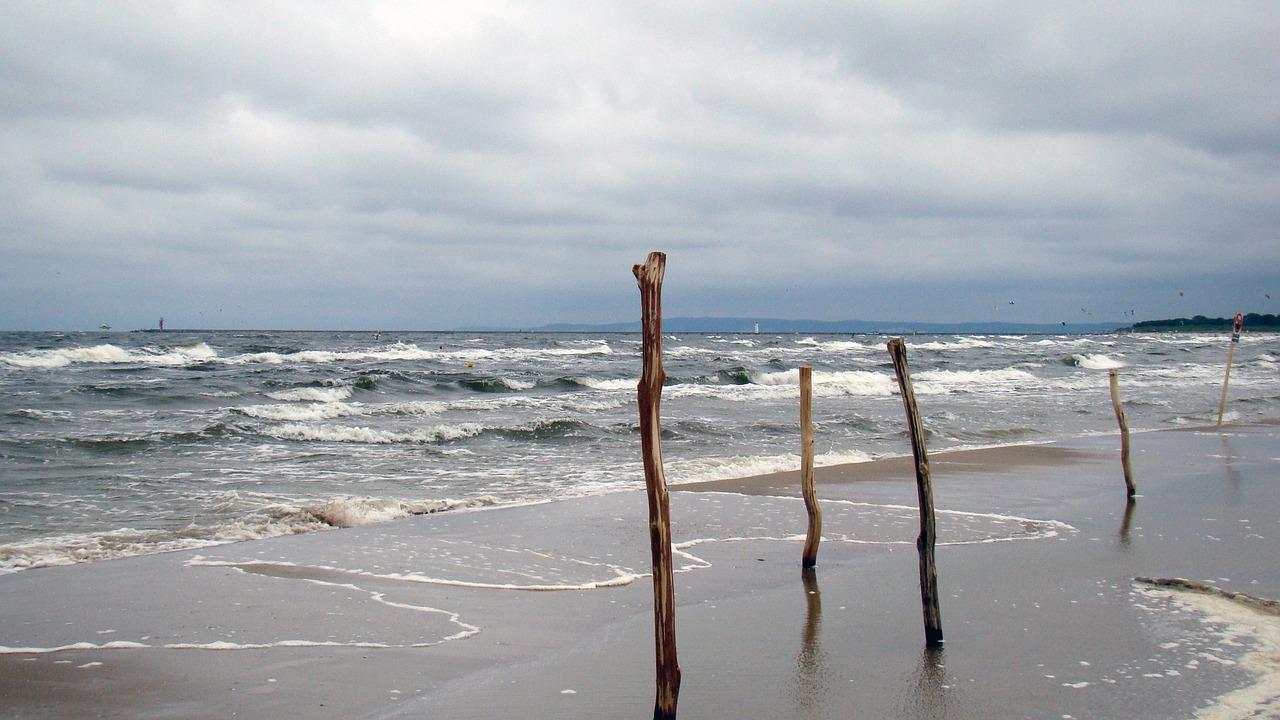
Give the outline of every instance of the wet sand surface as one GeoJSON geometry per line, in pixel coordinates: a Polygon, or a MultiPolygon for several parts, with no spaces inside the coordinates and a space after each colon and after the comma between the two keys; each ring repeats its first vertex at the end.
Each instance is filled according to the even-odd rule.
{"type": "MultiPolygon", "coordinates": [[[[1258,660],[1278,620],[1252,611],[1231,617],[1196,596],[1137,584],[1134,576],[1181,577],[1261,597],[1280,598],[1280,427],[1258,425],[1133,435],[1133,463],[1140,497],[1127,513],[1116,437],[933,456],[939,527],[938,569],[945,648],[925,651],[914,540],[918,527],[911,463],[904,458],[818,470],[825,525],[816,574],[803,578],[799,563],[805,516],[794,473],[673,488],[682,718],[1119,718],[1280,717],[1267,698],[1276,669],[1258,660]],[[1237,708],[1211,708],[1222,695],[1252,690],[1237,708]]],[[[203,550],[17,573],[0,578],[0,717],[451,717],[648,717],[653,703],[651,585],[644,495],[637,492],[515,508],[447,513],[378,526],[214,547],[203,550]]]]}

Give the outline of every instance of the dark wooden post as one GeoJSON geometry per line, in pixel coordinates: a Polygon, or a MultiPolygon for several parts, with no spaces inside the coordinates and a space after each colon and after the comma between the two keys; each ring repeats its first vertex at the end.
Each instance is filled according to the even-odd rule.
{"type": "Polygon", "coordinates": [[[1136,488],[1132,473],[1130,459],[1130,443],[1129,430],[1123,404],[1120,397],[1118,383],[1118,371],[1114,368],[1109,370],[1110,393],[1121,435],[1121,459],[1128,497],[1133,499],[1136,495],[1136,488]]]}
{"type": "Polygon", "coordinates": [[[821,508],[818,503],[814,483],[814,440],[812,416],[812,369],[808,366],[803,366],[799,368],[801,441],[801,487],[808,517],[808,528],[802,556],[802,568],[811,568],[815,566],[822,528],[821,508]]]}
{"type": "Polygon", "coordinates": [[[936,530],[930,470],[926,451],[924,431],[917,407],[909,374],[905,343],[902,338],[893,338],[887,345],[896,373],[909,426],[915,462],[921,521],[921,528],[917,543],[919,557],[921,593],[927,646],[937,647],[943,644],[937,586],[935,559],[936,530]]]}
{"type": "Polygon", "coordinates": [[[660,437],[660,400],[665,374],[662,366],[661,289],[665,267],[665,253],[651,252],[645,264],[632,267],[641,293],[643,349],[642,373],[638,388],[638,397],[643,463],[649,506],[649,525],[653,570],[655,628],[656,696],[653,718],[657,720],[675,719],[681,676],[676,654],[675,611],[669,500],[663,467],[660,437]]]}

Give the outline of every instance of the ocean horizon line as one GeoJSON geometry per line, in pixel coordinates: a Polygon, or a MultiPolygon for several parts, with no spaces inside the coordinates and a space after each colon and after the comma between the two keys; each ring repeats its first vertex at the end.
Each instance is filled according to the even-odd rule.
{"type": "MultiPolygon", "coordinates": [[[[670,332],[716,333],[721,332],[744,334],[767,333],[864,334],[873,335],[910,334],[1108,334],[1128,328],[1130,324],[1117,322],[1063,323],[1025,323],[986,321],[944,323],[940,322],[872,320],[835,320],[702,316],[682,316],[663,319],[664,330],[670,332]]],[[[141,333],[262,332],[447,333],[640,333],[640,320],[606,323],[583,323],[557,322],[534,326],[459,326],[451,328],[269,328],[243,328],[157,327],[62,329],[7,329],[0,332],[141,333]]]]}

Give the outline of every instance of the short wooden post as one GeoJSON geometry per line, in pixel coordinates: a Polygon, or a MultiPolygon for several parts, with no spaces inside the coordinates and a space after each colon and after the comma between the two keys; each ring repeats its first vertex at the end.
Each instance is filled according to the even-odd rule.
{"type": "Polygon", "coordinates": [[[934,553],[936,542],[936,527],[930,470],[926,451],[924,431],[915,400],[906,355],[906,346],[903,338],[893,338],[887,345],[894,366],[906,413],[914,453],[921,521],[921,528],[917,543],[919,558],[921,591],[927,647],[937,647],[943,644],[934,553]]]}
{"type": "Polygon", "coordinates": [[[1240,335],[1244,319],[1242,313],[1237,313],[1234,320],[1233,332],[1231,340],[1221,396],[1220,405],[1217,422],[1219,427],[1222,423],[1227,398],[1229,378],[1233,360],[1234,351],[1236,346],[1239,342],[1240,335]]]}
{"type": "Polygon", "coordinates": [[[664,473],[660,437],[660,402],[665,373],[662,366],[661,289],[665,267],[665,253],[651,252],[645,264],[632,267],[641,293],[643,346],[642,373],[638,388],[638,397],[643,464],[649,505],[649,525],[653,571],[655,629],[656,697],[653,718],[657,720],[675,719],[681,676],[676,654],[675,609],[669,499],[664,473]]]}
{"type": "Polygon", "coordinates": [[[813,568],[816,564],[816,559],[822,531],[822,517],[816,494],[814,482],[814,438],[812,416],[812,369],[808,366],[799,367],[800,398],[801,450],[801,487],[808,517],[808,528],[802,556],[802,568],[813,568]]]}
{"type": "Polygon", "coordinates": [[[1136,497],[1136,488],[1133,477],[1130,460],[1130,445],[1129,430],[1124,408],[1119,394],[1118,377],[1118,371],[1113,368],[1109,370],[1110,393],[1113,406],[1121,434],[1121,459],[1128,498],[1136,497]]]}

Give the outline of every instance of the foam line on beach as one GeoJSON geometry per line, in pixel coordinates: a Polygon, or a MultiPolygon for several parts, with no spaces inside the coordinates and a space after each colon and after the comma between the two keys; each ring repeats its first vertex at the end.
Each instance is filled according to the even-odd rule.
{"type": "MultiPolygon", "coordinates": [[[[820,502],[824,510],[824,541],[869,545],[891,545],[914,544],[918,525],[918,509],[914,506],[823,498],[820,502]]],[[[1046,539],[1077,531],[1073,526],[1057,520],[1035,519],[1003,514],[942,509],[935,511],[939,522],[939,545],[963,545],[1046,539]]],[[[756,529],[776,531],[751,534],[714,535],[679,541],[677,547],[686,548],[707,542],[755,541],[798,542],[805,538],[796,532],[804,527],[797,520],[803,516],[800,497],[752,494],[727,491],[699,491],[695,497],[713,505],[725,498],[765,501],[766,506],[771,503],[796,506],[772,518],[754,503],[742,503],[751,506],[752,516],[748,522],[756,523],[756,529]],[[770,527],[770,523],[787,522],[787,526],[770,527]]],[[[687,497],[681,509],[683,515],[694,515],[687,497]]],[[[709,528],[723,528],[723,524],[703,520],[700,524],[709,528]]],[[[675,524],[678,533],[685,518],[680,516],[675,524]]]]}
{"type": "Polygon", "coordinates": [[[216,641],[205,643],[174,643],[157,645],[128,641],[119,641],[101,644],[82,642],[53,647],[14,647],[0,646],[0,655],[12,654],[31,655],[51,654],[68,651],[140,649],[145,650],[256,650],[276,648],[301,648],[316,647],[339,648],[384,649],[399,649],[417,647],[426,647],[440,643],[413,644],[409,645],[384,643],[299,640],[283,640],[269,643],[235,643],[223,641],[216,641]]]}
{"type": "MultiPolygon", "coordinates": [[[[367,594],[372,601],[392,608],[427,613],[436,613],[445,615],[451,623],[462,627],[459,632],[435,642],[413,644],[407,647],[424,647],[471,636],[479,632],[479,628],[462,621],[458,613],[438,608],[391,601],[387,599],[386,594],[361,587],[353,583],[336,582],[314,577],[303,577],[295,578],[258,571],[247,563],[233,563],[222,561],[213,561],[197,557],[187,562],[188,567],[228,567],[247,574],[253,574],[282,579],[296,579],[322,586],[336,587],[367,594]]],[[[280,565],[277,563],[261,563],[265,565],[280,565]]]]}
{"type": "MultiPolygon", "coordinates": [[[[401,643],[353,639],[347,640],[290,638],[258,642],[235,642],[224,640],[171,642],[160,644],[142,642],[149,639],[146,635],[138,640],[118,640],[105,643],[79,642],[41,647],[33,646],[0,646],[0,654],[45,654],[76,650],[159,649],[200,650],[256,650],[274,648],[305,648],[309,647],[382,649],[430,647],[474,636],[482,629],[464,621],[459,613],[435,607],[392,600],[383,592],[362,587],[352,582],[342,582],[315,576],[314,569],[285,563],[241,563],[213,560],[197,556],[186,562],[187,567],[207,567],[228,568],[241,573],[282,580],[302,581],[309,584],[348,591],[390,609],[441,616],[447,627],[454,627],[454,632],[443,631],[433,638],[421,642],[401,643]]],[[[326,570],[332,577],[352,574],[336,570],[326,570]]]]}
{"type": "Polygon", "coordinates": [[[1204,623],[1224,625],[1217,633],[1224,644],[1239,645],[1242,638],[1252,639],[1253,646],[1235,662],[1255,676],[1255,682],[1214,699],[1211,704],[1199,710],[1195,716],[1198,720],[1244,720],[1248,718],[1280,717],[1280,615],[1249,603],[1250,599],[1232,598],[1229,593],[1215,594],[1216,587],[1205,591],[1167,586],[1154,587],[1145,583],[1136,590],[1144,595],[1167,598],[1182,607],[1197,612],[1204,623]]]}
{"type": "MultiPolygon", "coordinates": [[[[379,573],[322,565],[305,565],[281,561],[240,561],[209,560],[199,557],[187,562],[190,567],[223,567],[232,568],[242,572],[286,579],[293,579],[345,587],[371,592],[357,586],[331,582],[312,577],[305,577],[306,573],[340,574],[360,578],[484,589],[532,591],[563,591],[588,590],[627,585],[647,575],[627,572],[622,567],[611,567],[616,576],[608,579],[565,584],[535,583],[524,584],[510,583],[491,583],[430,576],[419,573],[379,573]]],[[[579,564],[594,565],[588,561],[582,561],[570,558],[557,558],[579,564]]],[[[427,608],[439,612],[447,612],[432,608],[427,608]]]]}

